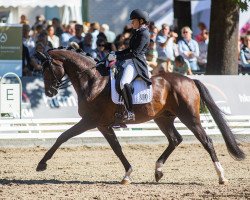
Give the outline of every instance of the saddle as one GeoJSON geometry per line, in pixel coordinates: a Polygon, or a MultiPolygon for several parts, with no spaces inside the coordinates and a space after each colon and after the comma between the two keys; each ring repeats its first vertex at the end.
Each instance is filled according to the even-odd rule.
{"type": "MultiPolygon", "coordinates": [[[[132,91],[133,104],[143,104],[148,103],[152,101],[152,85],[148,86],[145,81],[140,78],[141,77],[136,77],[130,84],[132,91]]],[[[120,80],[121,80],[124,69],[122,66],[123,63],[118,63],[118,65],[110,70],[111,90],[111,95],[112,101],[116,104],[124,104],[122,99],[121,97],[120,80]]]]}

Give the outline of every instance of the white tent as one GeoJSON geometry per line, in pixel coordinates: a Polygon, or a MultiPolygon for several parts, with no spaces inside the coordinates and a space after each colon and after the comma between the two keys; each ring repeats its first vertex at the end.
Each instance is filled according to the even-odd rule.
{"type": "Polygon", "coordinates": [[[10,12],[7,23],[19,23],[19,19],[20,15],[24,13],[25,10],[31,7],[33,10],[32,14],[33,14],[37,15],[38,13],[34,10],[37,8],[43,8],[47,6],[50,7],[60,7],[59,11],[60,18],[63,24],[68,24],[70,20],[75,20],[79,23],[82,23],[82,0],[43,0],[39,1],[35,0],[0,0],[0,5],[3,9],[3,10],[8,8],[10,12]],[[20,12],[20,8],[21,9],[23,13],[20,12]]]}

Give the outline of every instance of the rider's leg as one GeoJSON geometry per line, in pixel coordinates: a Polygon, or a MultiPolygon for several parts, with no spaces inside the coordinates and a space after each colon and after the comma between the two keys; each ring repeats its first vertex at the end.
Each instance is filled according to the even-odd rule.
{"type": "Polygon", "coordinates": [[[125,66],[125,67],[122,78],[121,77],[120,85],[122,92],[122,94],[124,101],[125,106],[127,110],[127,120],[135,120],[135,116],[132,109],[133,102],[132,101],[132,94],[131,89],[129,85],[137,75],[137,71],[135,70],[133,62],[131,61],[132,62],[128,62],[127,66],[125,66]]]}

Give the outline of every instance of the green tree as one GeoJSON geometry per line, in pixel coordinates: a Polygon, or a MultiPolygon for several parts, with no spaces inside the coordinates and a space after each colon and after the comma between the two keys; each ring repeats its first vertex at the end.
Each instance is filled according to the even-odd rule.
{"type": "Polygon", "coordinates": [[[208,53],[208,61],[207,65],[206,74],[215,75],[234,75],[238,74],[238,43],[239,21],[239,10],[247,10],[250,0],[211,0],[211,8],[210,27],[208,53]]]}

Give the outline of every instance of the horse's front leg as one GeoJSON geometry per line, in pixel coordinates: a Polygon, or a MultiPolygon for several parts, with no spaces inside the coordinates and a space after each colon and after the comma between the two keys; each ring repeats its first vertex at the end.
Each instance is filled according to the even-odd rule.
{"type": "Polygon", "coordinates": [[[118,157],[122,163],[125,169],[125,175],[122,181],[121,180],[121,184],[128,184],[131,182],[130,175],[132,172],[132,167],[125,156],[122,151],[122,149],[118,140],[115,134],[115,133],[111,127],[101,126],[102,127],[97,127],[106,139],[110,145],[114,152],[118,157]]]}
{"type": "Polygon", "coordinates": [[[81,119],[79,122],[69,129],[61,134],[58,138],[55,143],[46,153],[42,159],[38,164],[36,171],[42,171],[46,170],[47,164],[46,162],[50,159],[51,159],[56,150],[61,146],[61,144],[65,142],[71,138],[84,132],[91,129],[96,127],[96,124],[93,122],[85,119],[81,119]]]}

